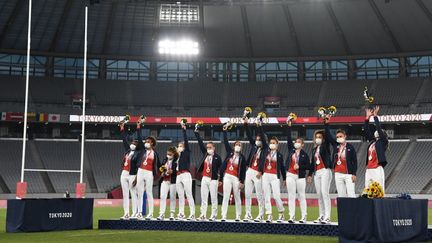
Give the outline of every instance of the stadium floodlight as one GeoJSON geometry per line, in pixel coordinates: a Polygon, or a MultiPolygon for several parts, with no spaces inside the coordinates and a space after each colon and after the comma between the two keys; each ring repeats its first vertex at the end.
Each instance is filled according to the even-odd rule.
{"type": "Polygon", "coordinates": [[[170,40],[166,39],[168,40],[160,40],[158,44],[158,48],[159,54],[166,55],[184,55],[189,56],[198,55],[199,53],[199,46],[198,42],[186,39],[178,40],[170,40]]]}

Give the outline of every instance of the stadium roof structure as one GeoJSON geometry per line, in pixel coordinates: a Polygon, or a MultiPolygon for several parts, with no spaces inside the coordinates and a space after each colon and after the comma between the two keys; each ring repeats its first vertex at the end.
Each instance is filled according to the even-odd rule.
{"type": "MultiPolygon", "coordinates": [[[[97,55],[154,58],[158,58],[157,41],[164,36],[191,36],[200,42],[200,59],[304,59],[370,56],[397,56],[401,54],[430,55],[432,51],[432,1],[422,0],[288,0],[240,0],[184,1],[179,4],[198,6],[199,22],[190,25],[164,24],[160,21],[160,4],[178,4],[176,1],[112,0],[92,0],[99,3],[90,6],[89,15],[89,55],[97,55]]],[[[39,0],[33,7],[32,46],[33,53],[54,53],[68,55],[79,55],[83,49],[84,21],[83,1],[71,0],[39,0]]],[[[24,53],[26,48],[27,0],[0,0],[0,52],[13,52],[24,53]]]]}

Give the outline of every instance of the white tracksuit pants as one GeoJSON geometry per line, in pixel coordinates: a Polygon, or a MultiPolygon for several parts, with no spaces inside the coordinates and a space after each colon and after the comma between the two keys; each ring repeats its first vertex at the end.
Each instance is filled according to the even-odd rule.
{"type": "Polygon", "coordinates": [[[135,179],[136,175],[129,175],[129,171],[123,170],[120,179],[123,197],[123,204],[124,214],[130,215],[134,215],[138,213],[137,198],[136,187],[133,187],[133,182],[135,179]],[[132,214],[129,214],[129,193],[130,193],[132,201],[132,214]]]}
{"type": "Polygon", "coordinates": [[[186,172],[181,174],[177,176],[176,183],[176,189],[179,199],[179,213],[184,215],[185,199],[185,193],[187,198],[189,205],[191,215],[195,215],[195,206],[194,199],[192,193],[192,178],[190,173],[186,172]]]}
{"type": "Polygon", "coordinates": [[[301,213],[301,217],[305,219],[306,219],[307,213],[307,208],[305,192],[306,186],[306,178],[299,178],[297,174],[292,174],[294,173],[287,172],[286,177],[286,183],[288,195],[288,201],[289,217],[291,218],[295,218],[296,204],[295,205],[296,195],[296,190],[298,194],[298,198],[300,205],[301,213]]]}
{"type": "Polygon", "coordinates": [[[316,190],[318,196],[319,210],[319,215],[320,217],[324,217],[324,219],[330,218],[331,214],[331,201],[329,193],[332,177],[332,173],[331,169],[327,168],[323,168],[315,172],[314,182],[316,190]]]}
{"type": "Polygon", "coordinates": [[[268,214],[272,214],[271,196],[272,194],[277,206],[278,212],[281,213],[284,211],[283,203],[280,196],[280,180],[278,179],[276,174],[266,173],[264,173],[262,179],[262,184],[265,203],[265,213],[268,214]]]}
{"type": "Polygon", "coordinates": [[[252,195],[254,189],[255,187],[255,191],[258,202],[259,212],[259,216],[262,216],[264,213],[264,201],[262,187],[262,178],[258,179],[256,176],[259,172],[250,168],[246,170],[245,185],[245,199],[246,215],[251,215],[252,195]]]}
{"type": "Polygon", "coordinates": [[[365,187],[368,187],[370,184],[370,180],[372,180],[378,182],[382,187],[385,193],[385,175],[384,170],[382,166],[380,166],[374,169],[366,169],[365,178],[365,187]]]}
{"type": "Polygon", "coordinates": [[[218,206],[218,180],[213,180],[209,177],[205,176],[202,178],[201,185],[201,215],[207,216],[208,198],[209,194],[210,194],[212,209],[211,214],[212,218],[217,216],[218,206]]]}
{"type": "Polygon", "coordinates": [[[154,179],[152,171],[144,170],[140,168],[139,167],[137,174],[137,183],[138,203],[138,207],[139,213],[143,213],[143,196],[144,192],[146,192],[148,205],[149,210],[148,215],[153,215],[154,208],[153,197],[153,181],[154,179]]]}
{"type": "Polygon", "coordinates": [[[165,214],[167,198],[169,192],[170,198],[170,213],[175,213],[176,207],[176,184],[172,183],[169,181],[163,181],[161,184],[160,205],[160,209],[159,213],[160,215],[164,215],[165,214]]]}
{"type": "Polygon", "coordinates": [[[352,174],[347,174],[336,172],[335,173],[335,180],[336,188],[338,193],[338,197],[349,197],[353,198],[356,197],[355,192],[355,184],[352,180],[352,174]]]}
{"type": "Polygon", "coordinates": [[[236,218],[240,218],[241,214],[241,204],[240,187],[240,183],[239,179],[235,176],[225,173],[223,180],[223,191],[222,212],[222,218],[226,218],[227,216],[228,205],[231,193],[232,190],[233,192],[235,202],[236,214],[236,218]]]}

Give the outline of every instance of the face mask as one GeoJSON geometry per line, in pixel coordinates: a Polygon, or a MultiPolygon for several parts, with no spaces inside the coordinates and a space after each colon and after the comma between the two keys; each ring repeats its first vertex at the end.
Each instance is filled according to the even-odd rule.
{"type": "Polygon", "coordinates": [[[183,152],[184,151],[184,147],[178,147],[177,150],[179,153],[183,152]]]}
{"type": "Polygon", "coordinates": [[[276,150],[277,148],[277,144],[270,144],[269,147],[271,150],[276,150]]]}
{"type": "Polygon", "coordinates": [[[374,136],[377,140],[379,138],[379,134],[378,131],[376,131],[374,132],[374,136]]]}
{"type": "Polygon", "coordinates": [[[321,138],[317,138],[316,137],[315,142],[317,145],[321,145],[322,143],[322,139],[321,138]]]}
{"type": "Polygon", "coordinates": [[[207,153],[210,155],[213,155],[214,154],[214,150],[212,149],[207,149],[207,153]]]}
{"type": "Polygon", "coordinates": [[[345,144],[345,138],[339,137],[341,138],[338,138],[336,139],[337,143],[343,144],[344,142],[345,144]]]}
{"type": "Polygon", "coordinates": [[[136,149],[136,145],[134,144],[130,144],[130,150],[133,151],[136,149]]]}
{"type": "Polygon", "coordinates": [[[151,147],[150,143],[146,142],[144,145],[146,149],[152,148],[151,147]]]}
{"type": "Polygon", "coordinates": [[[255,141],[255,145],[259,147],[263,144],[262,143],[261,141],[255,141]]]}
{"type": "Polygon", "coordinates": [[[301,143],[294,143],[294,148],[296,149],[300,149],[301,147],[301,143]]]}
{"type": "Polygon", "coordinates": [[[239,152],[241,151],[241,146],[238,145],[234,147],[234,151],[238,153],[239,152]]]}
{"type": "Polygon", "coordinates": [[[167,155],[168,160],[172,160],[173,158],[173,156],[171,155],[167,155]]]}

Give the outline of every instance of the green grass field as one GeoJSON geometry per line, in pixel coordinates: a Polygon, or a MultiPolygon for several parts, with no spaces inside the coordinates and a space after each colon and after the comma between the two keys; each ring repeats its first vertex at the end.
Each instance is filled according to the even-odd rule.
{"type": "MultiPolygon", "coordinates": [[[[98,219],[116,219],[120,217],[122,213],[122,208],[94,208],[94,230],[85,230],[54,232],[32,233],[5,233],[6,209],[0,209],[0,242],[89,242],[161,242],[199,242],[203,243],[210,242],[249,242],[253,241],[260,242],[264,241],[269,243],[274,242],[336,242],[339,240],[335,237],[321,237],[299,236],[255,234],[221,233],[203,233],[183,232],[161,231],[127,231],[97,230],[98,219]]],[[[308,220],[312,220],[316,218],[318,214],[318,207],[308,207],[308,220]]],[[[230,206],[228,218],[233,220],[234,216],[234,207],[230,206]]],[[[332,221],[336,221],[337,217],[336,208],[332,208],[332,221]]],[[[429,224],[432,223],[431,209],[429,209],[429,224]]],[[[257,215],[257,208],[253,206],[253,216],[257,215]]],[[[155,208],[155,212],[158,212],[158,208],[155,208]]],[[[297,214],[300,215],[299,208],[297,214]]]]}

